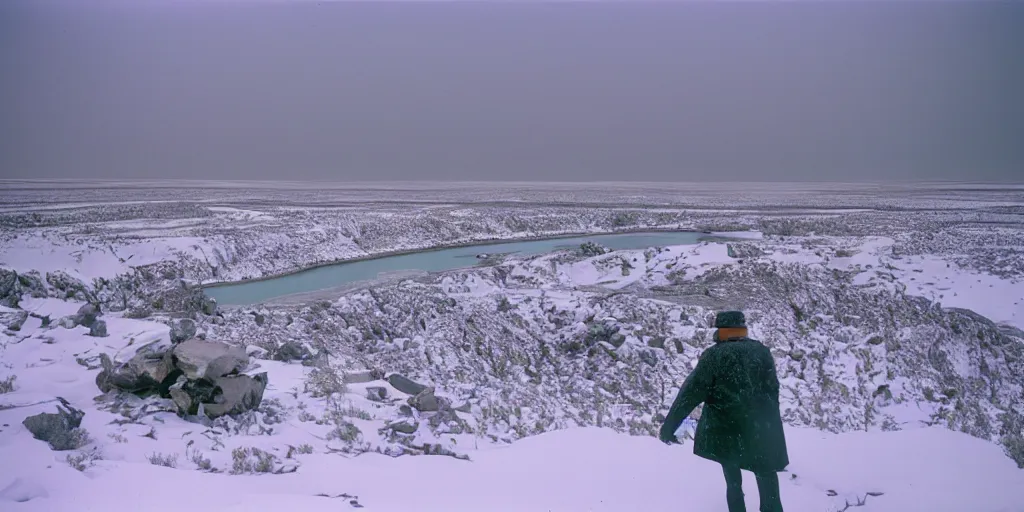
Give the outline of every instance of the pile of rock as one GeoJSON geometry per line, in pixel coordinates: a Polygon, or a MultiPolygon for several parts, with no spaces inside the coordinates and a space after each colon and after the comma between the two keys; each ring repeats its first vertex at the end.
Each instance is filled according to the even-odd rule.
{"type": "Polygon", "coordinates": [[[249,357],[242,348],[224,343],[193,338],[162,349],[150,345],[140,350],[128,361],[116,367],[107,355],[102,356],[103,370],[97,375],[96,384],[102,392],[121,391],[144,395],[156,394],[172,400],[180,414],[184,416],[205,416],[211,419],[225,415],[236,415],[259,407],[268,381],[266,372],[251,376],[239,373],[249,365],[249,357]]]}

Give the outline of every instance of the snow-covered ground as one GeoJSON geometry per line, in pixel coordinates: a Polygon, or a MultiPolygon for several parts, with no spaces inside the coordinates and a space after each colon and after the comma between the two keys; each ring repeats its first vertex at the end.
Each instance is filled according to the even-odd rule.
{"type": "MultiPolygon", "coordinates": [[[[710,342],[709,314],[733,306],[748,311],[752,331],[777,357],[792,465],[782,476],[782,497],[788,511],[1024,511],[1024,319],[1024,190],[975,187],[910,190],[819,187],[764,191],[662,190],[652,185],[489,189],[475,184],[442,191],[422,184],[392,193],[369,186],[331,190],[214,187],[206,193],[172,184],[154,188],[4,190],[0,196],[0,269],[18,271],[0,276],[0,328],[0,344],[0,466],[0,510],[254,510],[364,508],[368,510],[724,510],[724,484],[719,467],[691,455],[689,445],[668,448],[651,436],[678,385],[710,342]],[[338,259],[479,240],[656,227],[692,229],[733,238],[694,245],[594,254],[566,252],[498,261],[493,266],[398,278],[286,303],[208,311],[188,283],[266,276],[338,259]],[[169,400],[98,390],[102,352],[123,363],[143,347],[169,347],[171,327],[183,318],[195,320],[200,336],[244,347],[252,357],[246,374],[266,372],[270,380],[258,410],[205,422],[180,418],[169,400]],[[82,410],[89,442],[60,453],[33,438],[21,422],[29,415],[56,411],[56,396],[82,410]],[[453,409],[421,413],[385,375],[400,374],[435,388],[453,409]],[[87,299],[102,303],[108,337],[65,322],[87,299]],[[317,355],[317,360],[282,362],[275,354],[290,342],[317,355]],[[341,384],[371,370],[383,373],[341,384]],[[443,456],[404,456],[433,451],[443,456]]],[[[756,484],[749,473],[744,480],[749,510],[757,510],[756,484]]]]}
{"type": "MultiPolygon", "coordinates": [[[[601,511],[682,509],[713,512],[724,507],[724,483],[719,466],[692,455],[690,445],[669,448],[650,436],[633,436],[608,429],[578,427],[541,434],[504,446],[479,441],[465,450],[468,461],[445,457],[390,457],[370,452],[355,457],[335,453],[312,431],[316,427],[289,416],[270,433],[229,435],[160,411],[129,421],[92,399],[99,394],[92,382],[96,372],[77,362],[101,351],[123,352],[131,346],[166,340],[167,327],[148,321],[108,318],[110,338],[87,337],[83,329],[39,329],[37,319],[23,327],[24,339],[7,339],[4,348],[4,371],[17,373],[16,390],[4,395],[0,415],[0,504],[9,511],[136,510],[176,510],[183,506],[198,510],[336,510],[357,504],[370,511],[436,510],[441,511],[509,510],[601,511]],[[76,451],[53,452],[20,424],[26,415],[53,411],[55,395],[86,411],[83,425],[93,440],[76,451]],[[232,449],[256,446],[276,455],[286,475],[229,475],[232,449]],[[195,454],[223,470],[218,474],[198,471],[195,454]],[[83,472],[71,468],[66,457],[87,454],[83,472]],[[316,443],[312,453],[289,454],[289,448],[316,443]],[[154,454],[173,461],[174,468],[150,463],[154,454]]],[[[990,443],[940,427],[922,427],[893,432],[851,432],[837,435],[808,428],[787,429],[792,464],[782,476],[782,497],[788,511],[841,511],[847,503],[862,504],[865,512],[920,510],[999,512],[1019,511],[1024,499],[1024,472],[990,443]]],[[[288,388],[300,384],[308,368],[269,361],[259,361],[274,383],[264,399],[295,403],[288,388]]],[[[77,305],[48,299],[31,303],[34,310],[59,315],[77,305]]],[[[749,510],[757,510],[756,484],[749,473],[744,481],[749,510]]]]}

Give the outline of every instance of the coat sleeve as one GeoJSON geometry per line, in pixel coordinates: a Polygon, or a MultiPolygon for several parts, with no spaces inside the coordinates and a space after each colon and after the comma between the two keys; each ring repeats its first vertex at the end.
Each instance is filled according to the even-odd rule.
{"type": "Polygon", "coordinates": [[[777,375],[776,365],[773,357],[769,351],[765,361],[765,365],[767,372],[766,380],[767,382],[767,388],[771,397],[775,403],[779,403],[779,396],[780,384],[777,375]]]}
{"type": "Polygon", "coordinates": [[[681,387],[661,428],[661,435],[668,436],[673,435],[685,419],[693,410],[696,406],[705,401],[712,384],[712,374],[708,358],[702,356],[693,372],[688,375],[681,387]]]}

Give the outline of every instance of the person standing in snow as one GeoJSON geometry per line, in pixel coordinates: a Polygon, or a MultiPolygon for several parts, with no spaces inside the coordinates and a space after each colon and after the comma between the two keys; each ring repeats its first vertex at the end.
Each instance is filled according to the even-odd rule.
{"type": "Polygon", "coordinates": [[[696,367],[684,381],[660,430],[660,439],[667,444],[680,443],[674,434],[687,416],[701,403],[705,404],[694,436],[694,455],[722,464],[727,487],[728,512],[745,512],[741,469],[755,473],[759,491],[761,512],[782,512],[778,475],[789,463],[779,404],[779,384],[774,360],[768,348],[756,340],[748,338],[744,313],[737,311],[719,312],[715,319],[715,344],[702,353],[696,367]]]}

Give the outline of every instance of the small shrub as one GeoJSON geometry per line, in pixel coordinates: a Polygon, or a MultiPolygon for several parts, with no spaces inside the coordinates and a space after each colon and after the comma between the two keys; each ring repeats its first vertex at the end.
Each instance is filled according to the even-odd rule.
{"type": "Polygon", "coordinates": [[[151,464],[171,468],[176,468],[178,459],[178,455],[176,455],[154,453],[147,457],[151,464]]]}
{"type": "Polygon", "coordinates": [[[294,454],[307,455],[313,453],[313,447],[308,444],[303,444],[298,447],[290,446],[285,458],[290,459],[294,458],[294,454]]]}
{"type": "Polygon", "coordinates": [[[350,405],[340,410],[341,414],[347,417],[355,418],[363,420],[369,421],[373,419],[372,415],[368,412],[350,405]]]}
{"type": "Polygon", "coordinates": [[[337,421],[335,428],[327,434],[327,439],[330,440],[336,439],[348,442],[353,442],[359,439],[361,435],[360,429],[353,424],[343,420],[338,422],[337,421]]]}
{"type": "Polygon", "coordinates": [[[16,390],[15,382],[17,378],[16,374],[7,377],[0,380],[0,394],[10,393],[16,390]]]}
{"type": "Polygon", "coordinates": [[[304,384],[304,391],[317,399],[331,396],[335,394],[342,394],[346,391],[346,387],[344,383],[337,373],[331,367],[314,367],[307,377],[307,379],[304,384]]]}
{"type": "Polygon", "coordinates": [[[191,455],[190,460],[201,470],[208,471],[212,470],[212,464],[210,459],[204,457],[202,452],[194,451],[191,455]]]}
{"type": "Polygon", "coordinates": [[[113,433],[111,433],[107,436],[117,443],[122,444],[127,443],[127,438],[119,434],[113,433]]]}
{"type": "Polygon", "coordinates": [[[94,465],[95,461],[101,460],[101,456],[95,450],[90,452],[84,452],[67,455],[66,462],[75,469],[81,472],[94,465]]]}
{"type": "Polygon", "coordinates": [[[277,460],[276,456],[265,451],[255,448],[242,448],[240,447],[233,450],[232,455],[232,474],[265,473],[272,473],[277,460]]]}
{"type": "Polygon", "coordinates": [[[75,428],[69,432],[68,437],[63,445],[54,449],[69,450],[78,449],[92,442],[92,438],[86,430],[82,428],[75,428]]]}
{"type": "Polygon", "coordinates": [[[304,410],[299,413],[298,417],[299,421],[306,422],[316,421],[316,416],[304,410]]]}

